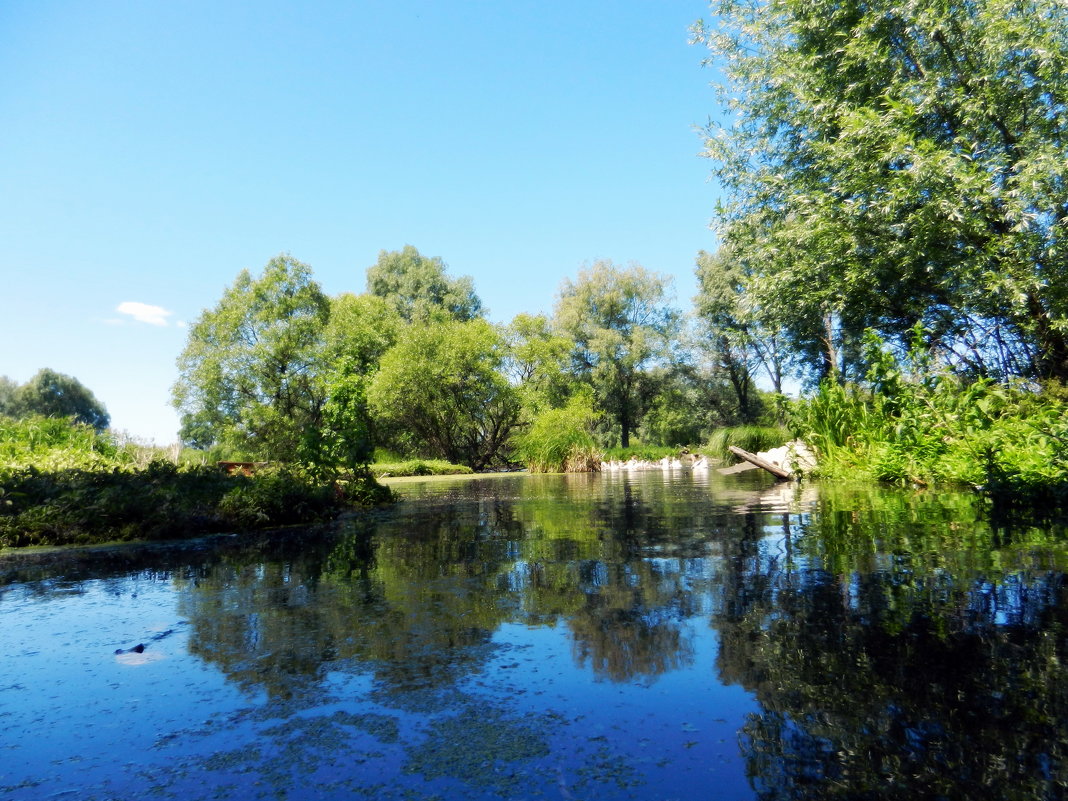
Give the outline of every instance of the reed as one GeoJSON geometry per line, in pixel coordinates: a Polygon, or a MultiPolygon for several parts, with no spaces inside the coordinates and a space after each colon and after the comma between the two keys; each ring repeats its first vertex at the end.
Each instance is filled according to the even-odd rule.
{"type": "Polygon", "coordinates": [[[749,426],[722,427],[713,431],[704,449],[709,457],[722,460],[733,460],[729,447],[734,446],[753,453],[764,451],[783,445],[791,439],[790,431],[786,427],[772,426],[749,426]]]}

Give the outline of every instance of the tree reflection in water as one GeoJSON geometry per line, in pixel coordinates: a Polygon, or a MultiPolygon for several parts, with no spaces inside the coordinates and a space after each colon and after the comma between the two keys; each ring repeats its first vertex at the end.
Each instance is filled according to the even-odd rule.
{"type": "Polygon", "coordinates": [[[943,503],[903,507],[891,497],[825,499],[820,513],[784,519],[773,559],[753,519],[747,537],[737,540],[728,602],[714,619],[722,644],[719,666],[723,680],[740,683],[755,693],[762,709],[744,725],[741,741],[753,787],[763,799],[965,798],[1062,799],[1068,786],[1065,727],[1068,716],[1068,673],[1066,668],[1064,550],[1057,536],[1043,531],[999,532],[978,521],[968,502],[959,503],[947,522],[943,503]]]}
{"type": "MultiPolygon", "coordinates": [[[[351,717],[357,697],[325,697],[333,676],[351,677],[372,702],[356,722],[390,734],[382,748],[407,749],[408,769],[474,782],[486,762],[537,765],[543,791],[566,772],[570,794],[601,791],[628,769],[667,785],[683,776],[679,754],[689,755],[695,788],[740,745],[752,794],[764,799],[1061,798],[1068,782],[1068,717],[1066,549],[1061,531],[993,529],[972,496],[865,490],[769,488],[758,483],[688,483],[651,477],[553,476],[411,484],[398,508],[338,527],[178,548],[169,559],[149,550],[125,562],[110,551],[61,568],[65,582],[99,579],[121,585],[136,569],[175,586],[181,616],[189,622],[188,649],[250,694],[266,696],[308,727],[326,722],[297,715],[342,702],[351,717]],[[650,687],[669,672],[687,677],[676,686],[709,690],[712,679],[746,688],[756,700],[755,713],[737,720],[738,735],[717,751],[684,709],[658,710],[652,693],[627,703],[650,718],[614,721],[591,700],[580,715],[552,703],[566,694],[533,698],[554,664],[539,665],[534,644],[522,681],[510,679],[509,630],[567,633],[573,670],[592,675],[617,695],[650,687]],[[435,766],[432,758],[465,728],[482,743],[478,754],[452,745],[453,765],[435,766]],[[414,731],[441,737],[405,741],[406,710],[427,710],[414,731]],[[674,756],[649,764],[646,737],[674,756]],[[625,770],[611,761],[626,752],[625,770]],[[526,708],[514,701],[530,690],[526,708]]],[[[7,581],[26,584],[47,601],[49,571],[29,559],[5,566],[7,581]]],[[[679,693],[672,702],[702,710],[713,702],[679,693]]],[[[493,791],[506,798],[516,790],[494,773],[493,791]]],[[[588,703],[573,692],[565,703],[588,703]]]]}
{"type": "Polygon", "coordinates": [[[575,659],[604,678],[620,682],[659,674],[691,663],[694,650],[685,624],[698,607],[697,595],[701,590],[685,578],[683,560],[661,556],[693,545],[678,533],[678,519],[631,491],[616,499],[582,494],[579,515],[573,505],[549,502],[524,505],[493,498],[464,503],[427,504],[375,524],[350,522],[332,538],[298,542],[274,562],[221,563],[209,574],[184,583],[181,612],[195,624],[190,649],[248,689],[263,688],[273,697],[288,698],[326,668],[343,662],[351,668],[370,669],[385,688],[401,691],[446,687],[480,669],[492,652],[489,640],[502,624],[553,625],[563,622],[573,634],[575,659]]]}

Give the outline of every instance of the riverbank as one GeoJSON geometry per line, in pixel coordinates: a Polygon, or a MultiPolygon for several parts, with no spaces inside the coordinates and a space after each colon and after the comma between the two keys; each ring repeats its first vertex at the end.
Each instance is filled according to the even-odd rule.
{"type": "Polygon", "coordinates": [[[343,481],[323,479],[294,467],[269,467],[251,475],[229,474],[215,466],[180,466],[168,461],[155,461],[142,468],[76,468],[46,471],[31,467],[0,470],[0,548],[46,545],[75,545],[136,540],[152,541],[191,537],[220,532],[244,531],[331,520],[350,508],[366,508],[393,500],[391,491],[369,476],[343,481]]]}

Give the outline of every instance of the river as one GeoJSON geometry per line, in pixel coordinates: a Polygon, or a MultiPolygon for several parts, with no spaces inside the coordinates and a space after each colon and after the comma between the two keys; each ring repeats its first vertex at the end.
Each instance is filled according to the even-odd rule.
{"type": "Polygon", "coordinates": [[[54,798],[271,799],[738,799],[1063,798],[1068,791],[1067,540],[1062,530],[992,527],[973,495],[856,487],[772,484],[768,476],[647,472],[629,475],[513,476],[397,481],[403,500],[393,508],[319,527],[161,545],[0,554],[0,797],[13,800],[54,798]]]}

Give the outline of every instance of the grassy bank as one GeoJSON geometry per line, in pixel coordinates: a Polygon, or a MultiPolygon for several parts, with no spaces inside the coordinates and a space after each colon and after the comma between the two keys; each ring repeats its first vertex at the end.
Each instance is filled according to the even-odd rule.
{"type": "Polygon", "coordinates": [[[816,394],[796,405],[793,423],[795,431],[819,451],[820,475],[833,478],[866,479],[899,484],[969,486],[990,498],[1001,509],[1043,513],[1068,506],[1068,397],[1062,387],[1011,387],[982,380],[969,383],[948,375],[921,375],[913,379],[894,372],[880,381],[877,374],[867,386],[824,384],[816,394]]]}
{"type": "Polygon", "coordinates": [[[86,426],[44,418],[17,420],[0,418],[0,547],[83,544],[111,541],[169,539],[223,531],[236,531],[329,520],[348,508],[369,506],[389,501],[393,495],[368,476],[339,481],[295,466],[269,467],[249,476],[227,474],[213,464],[180,463],[159,457],[163,449],[147,462],[144,447],[125,447],[86,426]]]}
{"type": "Polygon", "coordinates": [[[419,476],[472,474],[473,470],[469,466],[454,464],[443,460],[431,459],[409,459],[378,462],[373,463],[369,468],[371,473],[378,478],[419,476]]]}

